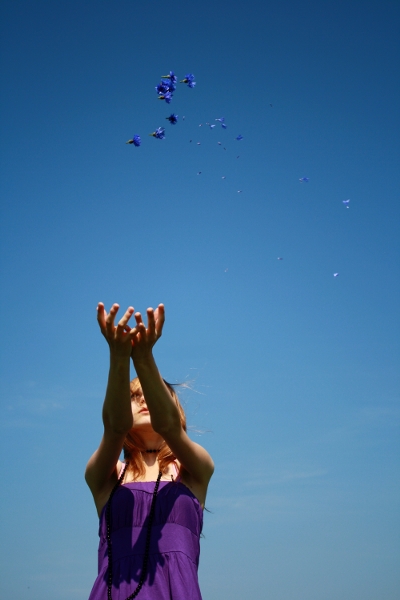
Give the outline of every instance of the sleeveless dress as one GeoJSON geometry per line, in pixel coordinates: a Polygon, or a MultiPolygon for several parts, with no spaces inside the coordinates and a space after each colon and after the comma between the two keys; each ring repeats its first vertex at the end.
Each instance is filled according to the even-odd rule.
{"type": "MultiPolygon", "coordinates": [[[[177,481],[160,481],[155,507],[155,512],[152,528],[147,576],[142,588],[137,596],[138,600],[202,600],[198,582],[198,569],[200,549],[199,540],[203,522],[203,512],[199,501],[184,483],[177,481]]],[[[119,486],[113,496],[111,506],[111,530],[113,570],[112,600],[124,600],[135,590],[141,576],[146,539],[148,519],[155,486],[155,482],[131,482],[119,486]]],[[[107,600],[107,577],[108,563],[105,512],[105,506],[100,514],[98,561],[98,573],[89,600],[107,600]]]]}

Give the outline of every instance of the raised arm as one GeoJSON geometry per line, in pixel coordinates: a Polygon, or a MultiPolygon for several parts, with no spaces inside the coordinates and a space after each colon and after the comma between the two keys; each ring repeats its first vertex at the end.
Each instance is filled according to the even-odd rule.
{"type": "Polygon", "coordinates": [[[98,449],[94,452],[87,465],[85,475],[86,480],[93,494],[96,504],[101,503],[103,493],[108,495],[110,487],[117,479],[116,467],[127,432],[132,428],[133,422],[130,393],[130,357],[135,330],[130,330],[128,322],[134,311],[131,306],[115,326],[114,322],[119,308],[118,304],[113,304],[108,315],[103,304],[99,303],[97,309],[97,318],[101,331],[108,343],[110,352],[110,364],[107,388],[102,412],[104,428],[103,436],[98,449]]]}
{"type": "Polygon", "coordinates": [[[135,313],[136,325],[136,332],[133,341],[131,354],[136,372],[140,382],[145,400],[150,413],[152,428],[162,436],[183,467],[186,474],[186,479],[191,480],[196,487],[200,486],[201,490],[200,495],[205,496],[206,489],[214,469],[213,461],[205,449],[190,439],[182,427],[177,406],[159,372],[152,353],[152,348],[161,335],[165,319],[164,307],[161,303],[154,313],[152,308],[147,309],[148,327],[145,327],[140,313],[135,313]]]}

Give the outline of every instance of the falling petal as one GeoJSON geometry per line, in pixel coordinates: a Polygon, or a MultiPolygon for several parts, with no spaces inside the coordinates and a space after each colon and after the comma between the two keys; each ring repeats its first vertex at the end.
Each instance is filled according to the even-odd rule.
{"type": "Polygon", "coordinates": [[[159,95],[158,99],[163,100],[165,100],[168,104],[171,102],[172,98],[172,94],[168,91],[159,95]]]}
{"type": "Polygon", "coordinates": [[[222,128],[226,129],[227,127],[228,126],[224,123],[221,123],[222,128]]]}
{"type": "Polygon", "coordinates": [[[225,118],[224,120],[224,117],[220,117],[222,118],[216,118],[215,121],[222,122],[220,123],[224,122],[225,118]]]}
{"type": "Polygon", "coordinates": [[[163,94],[169,91],[169,82],[165,82],[161,81],[155,88],[158,94],[163,94]]]}
{"type": "Polygon", "coordinates": [[[340,274],[337,272],[332,275],[335,277],[336,277],[340,274]]]}
{"type": "Polygon", "coordinates": [[[175,84],[177,82],[177,78],[173,71],[170,71],[169,74],[170,75],[162,76],[162,79],[170,79],[171,81],[171,83],[175,84]]]}
{"type": "Polygon", "coordinates": [[[278,257],[277,260],[280,261],[284,259],[282,257],[278,257]]]}
{"type": "Polygon", "coordinates": [[[199,175],[203,172],[199,171],[201,172],[197,172],[197,175],[199,175]]]}
{"type": "Polygon", "coordinates": [[[301,182],[305,182],[305,183],[309,182],[309,178],[305,177],[303,177],[298,180],[301,182]]]}
{"type": "Polygon", "coordinates": [[[222,179],[226,179],[226,176],[222,176],[222,179]]]}
{"type": "Polygon", "coordinates": [[[188,87],[193,88],[196,84],[195,80],[194,82],[195,76],[192,74],[190,73],[186,75],[184,79],[179,82],[184,83],[188,85],[188,87]]]}
{"type": "Polygon", "coordinates": [[[134,147],[139,147],[141,144],[141,139],[139,135],[134,135],[134,137],[126,142],[126,144],[133,144],[136,146],[134,147]]]}
{"type": "Polygon", "coordinates": [[[343,200],[343,202],[342,200],[343,204],[347,205],[348,203],[349,205],[350,199],[346,199],[348,200],[343,200]]]}
{"type": "Polygon", "coordinates": [[[221,142],[217,142],[218,145],[221,145],[221,142]]]}
{"type": "Polygon", "coordinates": [[[217,126],[215,124],[211,124],[209,125],[211,129],[215,128],[217,126]]]}
{"type": "Polygon", "coordinates": [[[238,193],[242,193],[242,190],[238,190],[238,193]]]}
{"type": "Polygon", "coordinates": [[[176,124],[178,120],[178,115],[177,115],[173,113],[168,117],[165,118],[172,124],[176,124]]]}
{"type": "Polygon", "coordinates": [[[156,131],[148,135],[155,137],[157,139],[164,139],[165,137],[165,130],[163,127],[159,127],[156,131]]]}
{"type": "Polygon", "coordinates": [[[236,140],[241,141],[243,138],[243,136],[239,134],[236,138],[236,140]]]}
{"type": "Polygon", "coordinates": [[[201,145],[201,143],[199,142],[197,142],[197,145],[201,145]]]}

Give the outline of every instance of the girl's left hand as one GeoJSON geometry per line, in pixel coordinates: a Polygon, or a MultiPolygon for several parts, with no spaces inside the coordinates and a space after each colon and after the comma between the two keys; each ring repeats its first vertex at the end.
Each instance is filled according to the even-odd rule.
{"type": "Polygon", "coordinates": [[[152,348],[161,336],[165,320],[165,312],[164,305],[161,303],[155,311],[151,307],[146,310],[148,323],[147,328],[146,328],[143,322],[141,314],[137,312],[134,316],[136,321],[136,333],[132,341],[132,345],[131,356],[134,361],[151,356],[152,348]]]}

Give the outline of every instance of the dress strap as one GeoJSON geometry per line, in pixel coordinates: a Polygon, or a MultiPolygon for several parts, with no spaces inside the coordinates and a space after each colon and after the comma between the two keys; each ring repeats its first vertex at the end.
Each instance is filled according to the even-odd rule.
{"type": "Polygon", "coordinates": [[[121,467],[118,472],[118,479],[120,478],[123,472],[127,466],[127,464],[123,462],[121,463],[121,467]]]}
{"type": "Polygon", "coordinates": [[[176,461],[172,461],[174,462],[172,463],[175,470],[176,475],[175,480],[176,481],[180,481],[180,470],[177,465],[176,461]]]}

